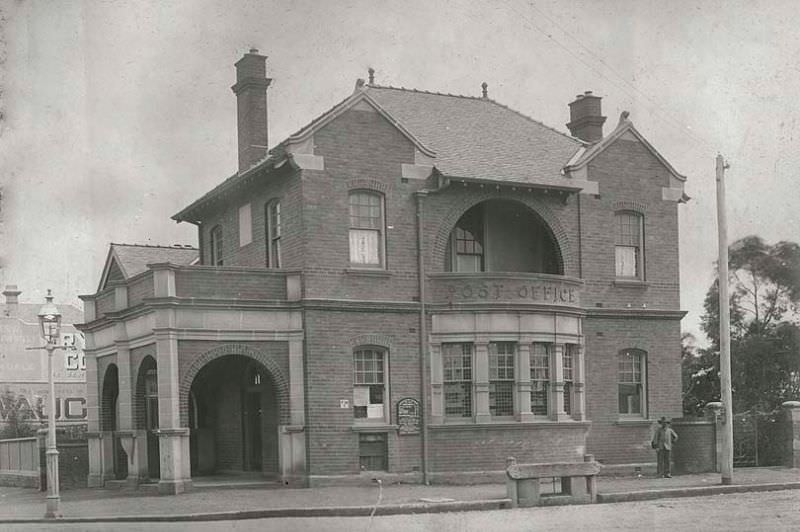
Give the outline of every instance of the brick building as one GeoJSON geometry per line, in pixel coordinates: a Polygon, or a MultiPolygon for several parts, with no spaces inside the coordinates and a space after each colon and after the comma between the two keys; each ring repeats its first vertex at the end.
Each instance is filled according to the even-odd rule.
{"type": "Polygon", "coordinates": [[[522,462],[580,460],[588,452],[606,464],[625,466],[653,462],[649,441],[653,418],[681,413],[678,245],[678,203],[685,201],[684,178],[663,159],[623,114],[614,130],[604,137],[600,98],[588,92],[569,103],[569,136],[487,98],[469,97],[387,87],[359,80],[350,96],[268,151],[266,58],[253,49],[236,64],[240,169],[172,218],[197,226],[199,249],[149,248],[133,269],[113,245],[97,292],[85,300],[92,486],[116,477],[133,483],[157,479],[163,492],[182,492],[196,475],[251,470],[292,483],[317,484],[383,476],[412,480],[467,481],[503,470],[508,455],[522,462]]]}

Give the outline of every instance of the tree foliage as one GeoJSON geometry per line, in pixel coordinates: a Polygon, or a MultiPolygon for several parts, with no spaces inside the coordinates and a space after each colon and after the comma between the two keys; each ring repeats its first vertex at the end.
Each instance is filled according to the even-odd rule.
{"type": "MultiPolygon", "coordinates": [[[[735,411],[757,410],[762,412],[775,411],[783,401],[800,398],[800,323],[798,309],[800,302],[800,245],[790,242],[779,242],[771,246],[757,236],[748,236],[733,243],[729,249],[729,278],[731,338],[732,384],[735,411]]],[[[719,400],[719,279],[715,279],[708,291],[704,302],[705,312],[701,325],[712,344],[708,350],[693,350],[691,357],[684,357],[684,408],[687,413],[695,413],[708,402],[719,400]]]]}

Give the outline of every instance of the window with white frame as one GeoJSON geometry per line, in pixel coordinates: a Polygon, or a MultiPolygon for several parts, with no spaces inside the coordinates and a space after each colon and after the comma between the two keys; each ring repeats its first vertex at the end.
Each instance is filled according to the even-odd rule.
{"type": "Polygon", "coordinates": [[[642,242],[643,218],[639,213],[624,211],[615,214],[615,248],[616,278],[643,279],[643,247],[642,242]]]}
{"type": "Polygon", "coordinates": [[[214,266],[223,266],[223,240],[222,227],[218,225],[211,229],[210,234],[210,263],[214,266]]]}
{"type": "Polygon", "coordinates": [[[386,420],[385,400],[386,394],[385,372],[385,350],[374,347],[366,347],[354,349],[354,379],[353,396],[354,418],[370,420],[386,420]]]}
{"type": "Polygon", "coordinates": [[[573,371],[574,367],[574,354],[575,344],[565,344],[563,348],[562,359],[563,376],[564,384],[563,394],[564,412],[570,416],[572,413],[572,404],[574,375],[573,371]]]}
{"type": "Polygon", "coordinates": [[[513,416],[514,412],[514,360],[516,349],[516,342],[491,342],[489,346],[489,408],[491,416],[513,416]]]}
{"type": "Polygon", "coordinates": [[[350,262],[354,267],[375,267],[379,268],[385,266],[384,218],[383,209],[383,196],[377,193],[366,191],[352,191],[349,196],[349,217],[350,221],[349,238],[350,262]]]}
{"type": "Polygon", "coordinates": [[[472,416],[472,361],[473,347],[471,343],[451,343],[442,345],[443,384],[444,390],[444,412],[446,417],[464,418],[472,416]]]}
{"type": "Polygon", "coordinates": [[[619,412],[621,416],[646,417],[646,352],[636,349],[627,349],[620,352],[618,356],[618,394],[619,412]]]}
{"type": "Polygon", "coordinates": [[[550,344],[537,342],[532,345],[530,353],[531,406],[531,410],[534,415],[541,416],[547,416],[549,412],[549,405],[548,396],[550,388],[550,363],[551,353],[550,344]]]}
{"type": "Polygon", "coordinates": [[[239,233],[239,243],[240,247],[250,244],[252,241],[252,225],[251,204],[247,202],[247,204],[240,206],[238,211],[239,233]]]}
{"type": "Polygon", "coordinates": [[[281,237],[282,233],[281,204],[279,200],[272,200],[266,204],[265,209],[266,231],[267,246],[266,253],[266,266],[269,268],[281,268],[281,237]]]}

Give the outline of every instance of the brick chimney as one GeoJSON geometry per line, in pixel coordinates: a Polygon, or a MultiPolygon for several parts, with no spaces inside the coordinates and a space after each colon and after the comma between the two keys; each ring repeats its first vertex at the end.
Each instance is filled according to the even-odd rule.
{"type": "Polygon", "coordinates": [[[266,93],[271,81],[266,75],[266,56],[259,55],[257,49],[253,48],[236,63],[236,83],[231,87],[237,98],[238,165],[239,171],[241,173],[266,156],[268,147],[267,112],[267,100],[266,93]]]}
{"type": "Polygon", "coordinates": [[[18,297],[22,292],[18,290],[16,285],[6,285],[5,290],[2,292],[5,297],[6,306],[5,313],[6,316],[18,316],[18,297]]]}
{"type": "Polygon", "coordinates": [[[570,122],[566,124],[573,136],[592,143],[601,140],[603,136],[603,127],[606,117],[602,116],[601,107],[601,97],[593,95],[591,91],[587,91],[583,94],[579,94],[573,102],[569,103],[570,111],[570,122]]]}

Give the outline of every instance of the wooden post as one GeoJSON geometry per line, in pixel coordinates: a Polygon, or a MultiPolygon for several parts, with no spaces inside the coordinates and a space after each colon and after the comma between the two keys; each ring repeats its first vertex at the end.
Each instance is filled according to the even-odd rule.
{"type": "Polygon", "coordinates": [[[733,421],[730,350],[730,316],[728,288],[728,255],[724,173],[728,166],[719,153],[716,158],[716,178],[718,233],[718,267],[719,289],[720,343],[721,397],[724,410],[722,448],[721,473],[721,484],[731,484],[733,480],[733,421]]]}

